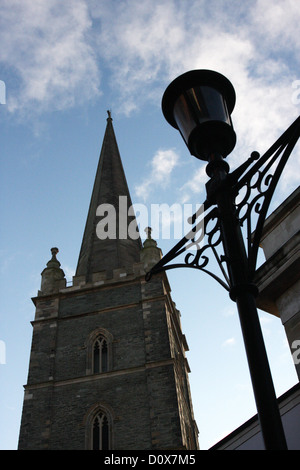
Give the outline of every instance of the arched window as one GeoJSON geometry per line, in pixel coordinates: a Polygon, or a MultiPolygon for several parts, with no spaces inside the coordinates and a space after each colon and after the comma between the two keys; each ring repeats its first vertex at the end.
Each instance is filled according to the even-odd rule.
{"type": "Polygon", "coordinates": [[[87,339],[87,353],[86,374],[96,374],[108,372],[112,370],[112,350],[113,338],[111,334],[106,330],[102,328],[98,328],[92,332],[87,339]]]}
{"type": "Polygon", "coordinates": [[[87,450],[113,450],[113,430],[114,414],[112,409],[106,404],[95,404],[87,413],[84,419],[84,424],[86,429],[85,446],[87,450]]]}
{"type": "Polygon", "coordinates": [[[109,421],[106,415],[103,411],[99,411],[94,418],[92,425],[92,450],[110,450],[110,436],[109,421]]]}
{"type": "Polygon", "coordinates": [[[106,337],[105,339],[102,335],[98,337],[94,343],[93,352],[93,373],[107,372],[108,370],[108,347],[106,337]]]}

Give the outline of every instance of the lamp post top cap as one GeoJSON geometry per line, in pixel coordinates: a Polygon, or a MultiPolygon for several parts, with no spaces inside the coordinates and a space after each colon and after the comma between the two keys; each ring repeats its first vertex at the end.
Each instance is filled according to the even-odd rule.
{"type": "Polygon", "coordinates": [[[162,100],[162,107],[163,113],[166,119],[173,127],[177,128],[177,126],[173,114],[173,107],[178,97],[186,91],[192,88],[204,86],[214,88],[220,92],[224,97],[227,104],[228,112],[231,113],[235,105],[236,97],[234,88],[230,81],[223,75],[215,71],[203,69],[189,71],[179,76],[171,82],[165,91],[162,100]]]}

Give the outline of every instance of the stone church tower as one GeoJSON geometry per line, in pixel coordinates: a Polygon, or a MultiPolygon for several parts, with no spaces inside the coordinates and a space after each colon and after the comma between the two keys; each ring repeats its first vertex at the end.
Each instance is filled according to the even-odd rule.
{"type": "Polygon", "coordinates": [[[77,266],[72,286],[68,287],[57,257],[58,249],[52,248],[52,257],[42,273],[41,289],[33,300],[36,308],[27,385],[25,391],[18,449],[113,450],[156,450],[173,449],[182,450],[198,448],[197,426],[194,420],[188,377],[189,368],[185,354],[187,344],[180,325],[180,314],[170,296],[170,288],[165,274],[158,275],[149,282],[145,282],[145,273],[162,256],[148,229],[148,237],[142,246],[134,215],[124,219],[131,202],[111,119],[109,114],[77,266]],[[115,211],[116,224],[111,224],[112,237],[105,238],[105,218],[110,210],[115,211]],[[130,225],[134,237],[128,237],[126,232],[130,225]]]}

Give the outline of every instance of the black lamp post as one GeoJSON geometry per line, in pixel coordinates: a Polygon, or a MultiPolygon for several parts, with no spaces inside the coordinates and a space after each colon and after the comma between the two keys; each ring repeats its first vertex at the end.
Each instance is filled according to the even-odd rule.
{"type": "Polygon", "coordinates": [[[210,179],[206,185],[207,195],[203,205],[202,219],[199,223],[199,214],[194,214],[192,221],[195,225],[188,234],[157,263],[146,276],[147,281],[156,273],[178,267],[191,267],[206,272],[219,282],[229,293],[230,297],[237,305],[263,439],[267,450],[288,450],[281,420],[257,311],[255,298],[258,293],[255,281],[257,254],[262,230],[272,196],[284,166],[300,135],[300,116],[263,156],[254,151],[250,158],[231,173],[228,165],[224,158],[234,149],[236,137],[230,116],[235,104],[235,92],[231,83],[221,74],[207,70],[195,70],[184,74],[173,81],[165,91],[162,101],[162,110],[167,121],[180,132],[191,154],[197,158],[208,162],[206,170],[210,179]],[[209,251],[218,263],[222,278],[209,269],[209,251]],[[243,237],[241,225],[246,225],[247,233],[247,241],[243,237]],[[183,254],[184,258],[183,262],[169,263],[183,254]],[[253,232],[252,223],[253,214],[257,215],[257,222],[253,232]],[[243,194],[242,200],[237,203],[237,195],[243,194]],[[192,245],[196,250],[187,252],[192,245]],[[217,254],[221,246],[222,254],[217,254]],[[274,174],[270,173],[275,167],[274,174]]]}

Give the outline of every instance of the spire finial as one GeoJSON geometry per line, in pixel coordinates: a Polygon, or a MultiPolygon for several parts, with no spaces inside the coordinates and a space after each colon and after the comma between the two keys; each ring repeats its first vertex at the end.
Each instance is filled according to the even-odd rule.
{"type": "Polygon", "coordinates": [[[59,251],[60,250],[56,247],[52,247],[51,250],[52,257],[48,263],[47,262],[47,267],[59,267],[60,265],[59,261],[57,260],[56,256],[59,251]]]}
{"type": "Polygon", "coordinates": [[[162,257],[160,248],[157,247],[157,243],[151,236],[152,228],[150,227],[146,227],[144,231],[146,232],[147,238],[143,243],[143,247],[140,254],[140,259],[148,269],[149,269],[157,263],[161,258],[162,257]]]}
{"type": "Polygon", "coordinates": [[[48,262],[46,267],[41,274],[42,278],[41,285],[41,289],[40,291],[41,295],[49,294],[60,291],[58,290],[66,286],[65,275],[63,271],[60,267],[60,262],[57,260],[56,256],[59,251],[57,247],[53,247],[51,250],[52,258],[48,262]]]}
{"type": "Polygon", "coordinates": [[[59,251],[60,250],[56,247],[52,248],[51,247],[51,252],[53,257],[56,257],[56,255],[59,251]]]}
{"type": "Polygon", "coordinates": [[[108,116],[107,121],[110,120],[112,121],[111,112],[111,110],[107,110],[107,112],[108,116]]]}
{"type": "Polygon", "coordinates": [[[146,227],[145,230],[144,230],[147,236],[147,239],[151,239],[151,235],[152,229],[151,227],[146,227]]]}

